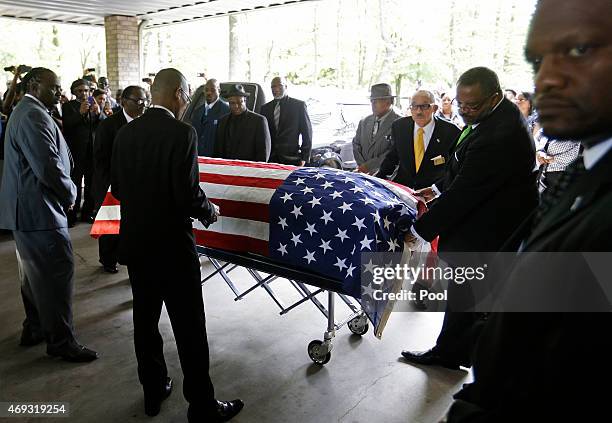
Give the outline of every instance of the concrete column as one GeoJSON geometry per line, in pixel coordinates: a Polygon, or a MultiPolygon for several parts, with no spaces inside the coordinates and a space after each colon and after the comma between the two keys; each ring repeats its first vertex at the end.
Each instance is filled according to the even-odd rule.
{"type": "Polygon", "coordinates": [[[141,79],[140,72],[139,35],[138,19],[136,17],[122,16],[107,16],[105,19],[106,53],[107,70],[109,82],[113,92],[120,88],[124,88],[130,85],[138,85],[141,79]]]}

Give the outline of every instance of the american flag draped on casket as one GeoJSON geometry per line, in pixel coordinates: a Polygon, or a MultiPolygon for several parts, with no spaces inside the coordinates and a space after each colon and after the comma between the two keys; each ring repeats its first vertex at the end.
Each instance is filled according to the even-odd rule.
{"type": "MultiPolygon", "coordinates": [[[[276,164],[216,159],[199,157],[200,185],[209,199],[220,207],[220,216],[217,222],[206,228],[196,221],[194,227],[197,245],[233,251],[255,253],[296,268],[318,273],[342,282],[343,291],[357,298],[361,297],[360,271],[361,267],[360,252],[403,252],[403,233],[417,215],[417,200],[408,188],[366,175],[325,168],[301,168],[276,164]]],[[[120,205],[109,192],[97,216],[91,232],[95,236],[119,233],[120,205]]]]}

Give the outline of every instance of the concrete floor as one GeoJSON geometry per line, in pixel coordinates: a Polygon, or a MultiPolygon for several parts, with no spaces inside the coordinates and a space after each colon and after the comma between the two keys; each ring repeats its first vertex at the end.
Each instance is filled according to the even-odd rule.
{"type": "MultiPolygon", "coordinates": [[[[397,359],[402,348],[425,349],[431,346],[439,330],[442,316],[438,313],[393,313],[381,341],[377,340],[370,331],[362,338],[350,334],[346,326],[336,334],[331,361],[323,367],[313,364],[306,353],[307,344],[314,339],[322,339],[326,321],[311,303],[303,305],[285,316],[279,316],[277,307],[261,289],[236,303],[229,289],[221,278],[215,277],[205,284],[203,289],[211,354],[211,374],[219,399],[242,398],[247,406],[234,422],[347,422],[437,422],[450,404],[452,394],[471,378],[468,372],[412,366],[397,359]]],[[[42,402],[47,401],[64,401],[70,404],[69,422],[186,422],[186,403],[182,395],[182,375],[169,321],[164,311],[160,325],[166,343],[165,350],[169,371],[175,382],[174,393],[163,404],[161,414],[153,419],[144,416],[142,394],[137,378],[132,339],[131,293],[125,267],[116,275],[103,274],[98,263],[97,242],[88,236],[89,225],[79,223],[71,232],[75,254],[76,270],[74,301],[75,325],[80,342],[102,354],[100,359],[89,364],[72,364],[46,356],[44,345],[27,348],[17,346],[24,314],[19,292],[14,244],[9,235],[0,235],[0,401],[42,402]]],[[[287,284],[280,280],[272,284],[284,298],[296,298],[287,284]]],[[[240,288],[245,289],[250,281],[245,273],[237,271],[235,277],[240,288]]],[[[348,315],[348,309],[342,304],[337,305],[338,320],[348,315]]],[[[10,422],[27,421],[42,422],[48,419],[27,419],[10,418],[10,422]]],[[[203,274],[211,270],[210,264],[203,265],[203,274]]]]}

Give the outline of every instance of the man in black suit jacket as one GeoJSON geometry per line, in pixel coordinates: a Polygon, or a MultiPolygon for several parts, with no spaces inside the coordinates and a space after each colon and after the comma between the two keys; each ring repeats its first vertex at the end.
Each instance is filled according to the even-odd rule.
{"type": "Polygon", "coordinates": [[[302,166],[309,161],[312,144],[312,127],[305,102],[287,96],[287,83],[285,79],[280,77],[274,77],[271,82],[271,89],[275,100],[264,104],[261,108],[261,114],[266,117],[271,138],[271,150],[270,162],[302,166]]]}
{"type": "Polygon", "coordinates": [[[74,160],[75,165],[71,177],[77,188],[77,198],[74,208],[68,214],[69,226],[73,226],[76,221],[77,213],[81,210],[81,221],[92,223],[93,219],[93,198],[91,193],[93,169],[93,138],[100,119],[100,108],[91,95],[89,82],[83,79],[72,82],[71,91],[77,98],[62,105],[62,121],[64,134],[74,160]],[[81,190],[83,186],[83,204],[81,209],[81,190]]]}
{"type": "Polygon", "coordinates": [[[222,402],[215,400],[213,387],[209,374],[209,353],[200,280],[200,266],[192,230],[192,217],[201,220],[206,226],[217,219],[218,210],[206,197],[199,185],[199,175],[197,159],[197,134],[191,126],[176,119],[185,109],[189,100],[187,80],[176,69],[165,69],[157,73],[152,89],[152,105],[142,117],[121,128],[116,138],[112,155],[111,188],[113,195],[121,201],[120,263],[127,264],[133,296],[134,339],[139,379],[143,386],[145,401],[145,414],[152,416],[159,414],[161,403],[171,393],[172,381],[168,375],[163,353],[163,341],[158,329],[161,310],[164,302],[171,322],[184,375],[184,395],[189,404],[188,421],[225,421],[239,412],[243,405],[241,401],[222,402]]]}
{"type": "Polygon", "coordinates": [[[217,130],[213,156],[221,158],[265,162],[269,161],[271,145],[270,136],[265,116],[247,110],[245,98],[250,96],[239,83],[230,88],[223,96],[228,99],[230,107],[230,114],[226,115],[219,123],[217,130]]]}
{"type": "MultiPolygon", "coordinates": [[[[213,154],[217,128],[221,119],[230,113],[229,104],[219,96],[220,86],[216,79],[209,79],[204,86],[204,94],[205,102],[199,107],[195,109],[189,122],[195,128],[198,135],[198,156],[210,156],[213,154]]],[[[182,120],[185,121],[185,116],[182,120]]]]}
{"type": "MultiPolygon", "coordinates": [[[[443,178],[431,188],[425,188],[419,192],[427,199],[432,199],[434,189],[441,193],[434,204],[411,227],[408,242],[416,237],[428,242],[439,236],[438,250],[442,259],[449,259],[445,253],[460,252],[497,252],[536,205],[538,200],[534,169],[534,144],[517,107],[503,96],[496,73],[486,68],[478,67],[466,71],[459,79],[457,85],[457,100],[460,112],[467,125],[450,152],[450,158],[443,178]]],[[[442,329],[434,348],[425,352],[402,351],[402,355],[409,361],[421,364],[437,364],[452,368],[471,367],[471,353],[482,323],[481,316],[470,311],[472,293],[470,284],[449,283],[448,304],[442,329]]]]}
{"type": "MultiPolygon", "coordinates": [[[[111,182],[111,159],[114,140],[120,128],[143,114],[147,101],[145,90],[138,86],[129,86],[122,91],[121,102],[122,108],[99,124],[97,129],[93,147],[94,173],[93,178],[93,188],[94,206],[96,214],[103,202],[111,182]]],[[[105,272],[112,273],[117,273],[118,249],[119,235],[104,235],[99,237],[99,260],[105,272]]]]}
{"type": "Polygon", "coordinates": [[[413,116],[399,119],[394,122],[391,130],[393,146],[385,156],[377,176],[388,178],[398,169],[394,181],[414,189],[420,189],[430,186],[443,176],[446,162],[449,157],[449,152],[461,132],[458,127],[448,121],[433,116],[437,109],[433,93],[425,90],[419,90],[412,97],[410,108],[413,116]],[[421,138],[423,145],[418,145],[421,138]]]}
{"type": "Polygon", "coordinates": [[[559,313],[493,313],[487,321],[474,355],[474,382],[458,393],[449,413],[449,422],[520,421],[597,421],[609,413],[609,391],[600,387],[601,381],[609,379],[612,341],[608,335],[611,325],[608,265],[596,269],[603,259],[609,263],[612,245],[612,118],[609,112],[612,100],[608,94],[612,89],[612,34],[609,29],[609,18],[612,14],[612,4],[607,0],[594,0],[587,9],[580,0],[539,0],[527,37],[526,56],[535,70],[536,104],[540,123],[546,135],[556,139],[581,140],[584,153],[543,196],[533,221],[526,221],[524,232],[517,237],[523,240],[516,264],[502,287],[499,301],[506,311],[510,305],[516,310],[535,294],[544,301],[524,307],[524,311],[554,310],[559,313]],[[546,265],[544,258],[556,258],[558,269],[546,265]],[[606,252],[599,259],[591,252],[606,252]],[[584,266],[587,257],[593,266],[584,266]],[[558,258],[566,260],[559,266],[558,258]]]}

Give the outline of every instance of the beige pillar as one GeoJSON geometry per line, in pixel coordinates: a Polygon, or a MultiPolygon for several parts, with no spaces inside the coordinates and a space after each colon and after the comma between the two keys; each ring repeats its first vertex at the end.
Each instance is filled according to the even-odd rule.
{"type": "Polygon", "coordinates": [[[105,16],[106,52],[107,72],[110,85],[113,92],[120,88],[124,88],[130,85],[138,85],[141,79],[140,74],[139,36],[138,19],[135,17],[123,16],[105,16]]]}

